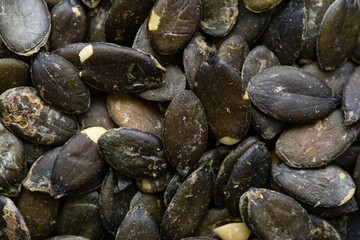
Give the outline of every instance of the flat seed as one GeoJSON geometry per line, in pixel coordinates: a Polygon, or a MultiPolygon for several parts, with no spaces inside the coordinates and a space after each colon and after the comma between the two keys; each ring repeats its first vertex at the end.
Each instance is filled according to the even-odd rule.
{"type": "Polygon", "coordinates": [[[106,163],[101,157],[98,151],[97,144],[99,137],[104,134],[107,130],[101,127],[92,127],[83,130],[72,138],[63,146],[55,160],[55,161],[51,177],[52,189],[51,195],[55,198],[59,198],[69,193],[83,188],[88,185],[92,187],[92,182],[100,178],[100,183],[96,183],[97,186],[100,185],[106,171],[106,163]]]}
{"type": "Polygon", "coordinates": [[[176,65],[169,65],[164,68],[166,69],[165,76],[165,82],[163,86],[157,89],[150,90],[145,92],[142,92],[139,96],[147,100],[156,101],[171,101],[174,97],[182,92],[186,87],[186,77],[185,75],[180,68],[176,65]]]}
{"type": "Polygon", "coordinates": [[[360,101],[358,98],[357,91],[360,87],[360,68],[357,67],[351,75],[348,82],[345,85],[343,93],[343,106],[344,114],[345,118],[344,121],[346,125],[350,125],[358,121],[360,117],[360,101]]]}
{"type": "Polygon", "coordinates": [[[140,207],[135,207],[128,212],[120,226],[116,234],[115,240],[141,240],[146,239],[151,240],[155,240],[159,239],[159,235],[157,226],[155,222],[148,212],[144,209],[140,207]]]}
{"type": "Polygon", "coordinates": [[[236,70],[240,72],[241,72],[245,59],[248,54],[250,50],[248,45],[242,37],[233,36],[226,39],[219,48],[218,53],[219,58],[221,59],[236,70]]]}
{"type": "Polygon", "coordinates": [[[92,43],[82,49],[79,54],[80,59],[82,63],[83,69],[80,73],[80,76],[91,86],[102,91],[109,92],[122,92],[126,91],[133,92],[140,92],[160,87],[163,83],[163,74],[164,68],[153,58],[149,55],[131,48],[124,47],[108,43],[92,43]]]}
{"type": "Polygon", "coordinates": [[[311,124],[295,126],[286,129],[280,136],[276,143],[276,152],[279,157],[286,162],[286,164],[292,167],[299,168],[319,167],[329,163],[347,149],[356,138],[359,132],[359,128],[355,125],[351,126],[346,126],[344,123],[344,118],[342,112],[339,110],[335,110],[330,116],[311,124]]]}
{"type": "Polygon", "coordinates": [[[79,71],[69,62],[65,59],[57,55],[50,53],[43,53],[43,52],[36,55],[32,62],[32,67],[31,71],[34,87],[38,90],[40,95],[46,102],[64,112],[71,114],[78,114],[86,112],[90,104],[90,93],[88,88],[79,76],[79,71]]]}
{"type": "Polygon", "coordinates": [[[296,0],[292,1],[284,1],[284,2],[272,17],[270,21],[268,26],[265,31],[262,40],[262,44],[269,48],[277,57],[282,64],[290,64],[294,62],[300,54],[301,48],[303,44],[305,39],[306,27],[306,12],[305,5],[303,0],[296,0]]]}
{"type": "Polygon", "coordinates": [[[15,59],[10,58],[6,58],[4,59],[0,59],[0,73],[1,71],[0,80],[0,93],[1,93],[11,88],[16,87],[23,86],[27,84],[28,83],[29,73],[29,65],[22,61],[15,59]]]}
{"type": "Polygon", "coordinates": [[[206,62],[202,63],[196,74],[194,87],[194,91],[204,106],[210,129],[215,135],[217,141],[226,145],[233,145],[239,142],[245,135],[248,129],[250,120],[250,102],[245,91],[245,87],[240,80],[240,76],[238,72],[234,70],[228,65],[213,54],[211,54],[206,62]]]}
{"type": "Polygon", "coordinates": [[[59,3],[52,8],[51,13],[51,32],[49,38],[51,49],[54,50],[72,43],[82,42],[85,40],[87,24],[87,15],[85,9],[81,4],[79,0],[64,0],[59,3]],[[66,31],[63,30],[66,29],[66,31]]]}
{"type": "Polygon", "coordinates": [[[138,30],[141,24],[145,21],[149,14],[154,4],[155,0],[123,0],[121,1],[115,1],[111,8],[109,12],[106,20],[105,27],[106,40],[123,46],[131,46],[138,30]]]}
{"type": "Polygon", "coordinates": [[[76,120],[73,116],[59,112],[58,110],[51,107],[40,98],[35,88],[29,87],[16,87],[6,91],[0,95],[0,108],[3,124],[13,132],[16,136],[32,142],[47,145],[61,145],[67,141],[71,137],[75,134],[78,128],[78,124],[76,120]]]}
{"type": "Polygon", "coordinates": [[[114,190],[117,184],[117,180],[116,173],[112,170],[110,170],[105,177],[101,187],[99,198],[99,209],[102,222],[103,226],[111,233],[115,236],[117,231],[126,214],[130,209],[130,203],[133,197],[136,193],[137,189],[134,183],[131,183],[125,188],[120,191],[116,192],[114,190]]]}
{"type": "Polygon", "coordinates": [[[257,188],[250,188],[247,192],[242,195],[240,199],[240,209],[242,218],[248,227],[261,239],[313,239],[313,228],[310,217],[302,206],[292,198],[288,196],[269,189],[257,188]]]}
{"type": "Polygon", "coordinates": [[[0,16],[0,35],[6,46],[12,51],[20,55],[30,56],[38,51],[47,42],[50,32],[50,26],[51,24],[49,11],[44,1],[42,0],[31,0],[27,1],[17,0],[4,0],[0,2],[0,8],[2,13],[0,16]]]}
{"type": "Polygon", "coordinates": [[[342,63],[350,56],[356,45],[357,38],[360,30],[360,10],[356,1],[340,0],[335,0],[327,10],[321,23],[321,24],[317,41],[317,55],[320,67],[326,71],[333,70],[342,63]],[[339,34],[339,29],[341,29],[341,34],[339,34]]]}
{"type": "Polygon", "coordinates": [[[30,240],[31,238],[29,230],[26,224],[22,215],[19,210],[11,199],[0,194],[0,210],[1,214],[0,223],[0,229],[3,229],[0,233],[0,239],[17,239],[30,240]]]}
{"type": "Polygon", "coordinates": [[[191,168],[195,165],[206,148],[208,127],[205,111],[202,104],[195,94],[190,91],[185,90],[174,98],[171,102],[165,114],[164,125],[164,136],[163,143],[164,141],[165,152],[170,164],[175,167],[178,172],[183,176],[186,176],[191,168]]]}
{"type": "Polygon", "coordinates": [[[265,113],[277,119],[287,122],[292,122],[296,123],[305,122],[310,122],[324,117],[330,114],[337,106],[339,100],[325,83],[312,75],[300,69],[287,66],[281,66],[277,67],[272,67],[267,69],[253,77],[248,87],[248,93],[252,103],[265,113]]]}
{"type": "Polygon", "coordinates": [[[13,197],[17,196],[20,192],[21,182],[23,177],[26,172],[26,163],[24,157],[24,148],[22,142],[7,129],[0,122],[0,166],[1,170],[0,175],[0,193],[7,196],[13,197]]]}
{"type": "Polygon", "coordinates": [[[122,128],[110,130],[101,136],[98,142],[99,151],[104,158],[112,167],[128,177],[138,178],[141,177],[156,177],[161,175],[166,172],[168,165],[163,148],[161,140],[157,137],[149,133],[134,129],[122,128]]]}
{"type": "Polygon", "coordinates": [[[212,36],[218,37],[227,35],[230,31],[234,25],[238,16],[239,11],[238,10],[238,0],[202,0],[202,18],[200,24],[201,29],[206,33],[212,36]]]}
{"type": "Polygon", "coordinates": [[[272,177],[277,184],[287,193],[298,200],[306,203],[314,207],[334,207],[341,206],[351,199],[355,191],[355,184],[350,175],[340,168],[334,165],[329,165],[323,168],[317,169],[295,169],[288,167],[286,164],[282,163],[272,167],[272,177]],[[331,197],[327,194],[331,191],[331,197]]]}
{"type": "Polygon", "coordinates": [[[132,128],[151,133],[161,138],[163,134],[163,116],[159,110],[157,105],[153,102],[148,101],[140,98],[135,95],[127,94],[122,94],[120,95],[111,95],[107,97],[107,106],[109,114],[116,124],[121,127],[132,128]]]}
{"type": "Polygon", "coordinates": [[[270,154],[266,148],[264,143],[258,141],[248,148],[238,159],[232,170],[226,185],[225,190],[225,197],[226,207],[229,211],[232,216],[236,217],[240,217],[239,206],[239,200],[240,196],[244,193],[251,187],[267,187],[269,183],[271,168],[271,161],[270,154]]]}
{"type": "Polygon", "coordinates": [[[201,15],[201,2],[198,0],[158,0],[155,4],[149,16],[148,25],[148,32],[153,46],[159,53],[166,54],[173,54],[183,49],[190,42],[198,27],[201,15]]]}
{"type": "Polygon", "coordinates": [[[281,133],[284,128],[285,124],[285,123],[269,116],[258,109],[254,106],[252,106],[251,111],[251,121],[252,125],[257,132],[261,134],[261,136],[265,139],[273,139],[277,134],[281,133]]]}
{"type": "Polygon", "coordinates": [[[170,203],[164,215],[160,229],[160,235],[161,239],[167,239],[172,240],[190,236],[194,233],[206,211],[209,205],[213,189],[213,177],[208,165],[202,165],[190,175],[187,178],[180,187],[170,203]]]}

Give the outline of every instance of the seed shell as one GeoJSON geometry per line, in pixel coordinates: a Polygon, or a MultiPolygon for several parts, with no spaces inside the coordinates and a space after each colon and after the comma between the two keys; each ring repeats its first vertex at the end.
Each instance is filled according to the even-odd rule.
{"type": "Polygon", "coordinates": [[[297,123],[310,122],[327,116],[337,107],[339,100],[325,83],[303,70],[288,66],[278,66],[266,69],[262,72],[254,76],[249,84],[247,91],[251,100],[254,105],[267,114],[282,121],[297,123]]]}
{"type": "Polygon", "coordinates": [[[198,0],[158,0],[155,4],[149,16],[148,23],[148,32],[153,46],[159,53],[166,54],[172,54],[180,51],[190,42],[198,27],[201,17],[201,2],[198,0]]]}
{"type": "Polygon", "coordinates": [[[64,143],[75,134],[78,128],[78,124],[76,120],[73,116],[63,113],[54,108],[51,107],[41,99],[35,88],[29,87],[16,87],[6,91],[0,95],[0,110],[2,117],[3,124],[13,132],[16,136],[32,142],[47,145],[61,145],[64,143]]]}
{"type": "Polygon", "coordinates": [[[308,124],[289,127],[281,134],[276,143],[276,153],[286,164],[292,167],[299,168],[319,167],[327,164],[337,157],[349,147],[356,138],[359,132],[359,127],[355,125],[351,126],[346,126],[344,123],[344,118],[342,112],[339,110],[335,110],[332,114],[324,119],[308,124]]]}
{"type": "Polygon", "coordinates": [[[345,85],[343,93],[343,103],[344,117],[345,117],[344,121],[346,125],[350,125],[358,121],[360,117],[360,102],[357,95],[358,91],[356,90],[360,88],[360,69],[358,66],[351,75],[348,82],[345,85]]]}
{"type": "Polygon", "coordinates": [[[163,141],[167,158],[170,164],[175,167],[178,172],[183,176],[186,176],[191,168],[195,165],[206,148],[208,127],[207,120],[204,108],[202,104],[195,94],[188,90],[185,90],[174,98],[171,102],[165,114],[164,125],[164,137],[163,141]]]}
{"type": "Polygon", "coordinates": [[[345,171],[334,165],[329,165],[323,168],[317,169],[296,169],[288,167],[285,163],[281,163],[272,167],[272,178],[283,190],[286,193],[298,200],[306,203],[314,207],[336,207],[344,204],[351,199],[355,191],[355,184],[350,175],[345,171]],[[332,196],[329,196],[330,192],[332,196]]]}
{"type": "Polygon", "coordinates": [[[0,7],[3,14],[0,15],[0,36],[6,46],[12,51],[20,55],[29,56],[39,51],[40,48],[47,42],[50,32],[51,25],[50,14],[45,2],[42,0],[29,0],[25,1],[19,0],[4,0],[0,2],[0,7]]]}

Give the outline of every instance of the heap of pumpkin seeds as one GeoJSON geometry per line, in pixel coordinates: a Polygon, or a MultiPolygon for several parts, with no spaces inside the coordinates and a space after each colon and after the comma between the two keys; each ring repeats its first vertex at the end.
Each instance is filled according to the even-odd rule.
{"type": "Polygon", "coordinates": [[[358,206],[360,199],[360,65],[360,0],[77,0],[0,0],[0,239],[13,240],[48,239],[87,240],[169,240],[326,239],[359,239],[360,217],[358,206]]]}

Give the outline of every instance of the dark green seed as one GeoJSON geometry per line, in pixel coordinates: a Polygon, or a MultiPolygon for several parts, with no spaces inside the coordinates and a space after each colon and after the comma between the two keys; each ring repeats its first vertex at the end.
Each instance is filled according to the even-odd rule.
{"type": "Polygon", "coordinates": [[[345,85],[343,93],[343,108],[345,117],[344,121],[346,125],[350,125],[358,121],[360,117],[360,101],[357,94],[358,93],[358,89],[360,89],[360,69],[358,66],[351,75],[348,82],[345,85]]]}
{"type": "Polygon", "coordinates": [[[245,7],[251,11],[256,13],[261,12],[267,11],[277,6],[282,0],[244,0],[245,7]]]}
{"type": "Polygon", "coordinates": [[[309,240],[313,238],[313,228],[310,217],[302,206],[292,198],[283,194],[268,189],[256,188],[250,188],[247,192],[242,195],[240,199],[240,210],[242,218],[248,227],[261,239],[297,239],[302,240],[309,239],[309,240]]]}
{"type": "Polygon", "coordinates": [[[310,213],[316,215],[320,217],[327,218],[327,219],[335,217],[344,216],[350,213],[356,212],[358,210],[358,206],[356,201],[354,197],[342,205],[337,207],[328,208],[324,207],[313,207],[309,205],[306,204],[302,204],[305,209],[310,213]]]}
{"type": "Polygon", "coordinates": [[[283,3],[272,17],[270,21],[268,26],[265,31],[262,40],[262,44],[268,47],[271,51],[275,53],[279,60],[283,64],[290,64],[294,62],[300,54],[301,48],[303,44],[305,39],[306,27],[306,13],[305,4],[303,0],[294,0],[290,1],[285,1],[283,3]]]}
{"type": "Polygon", "coordinates": [[[340,168],[334,165],[329,165],[323,168],[313,169],[296,169],[288,167],[285,163],[281,163],[272,167],[272,178],[281,188],[286,193],[298,200],[306,203],[314,207],[336,207],[344,204],[351,199],[355,191],[355,184],[350,175],[340,168]],[[331,192],[331,196],[329,196],[329,192],[331,192]]]}
{"type": "Polygon", "coordinates": [[[348,148],[356,138],[359,132],[359,127],[355,125],[351,126],[345,126],[343,114],[340,110],[335,110],[331,115],[321,120],[305,125],[292,126],[286,129],[280,136],[276,143],[276,154],[291,167],[299,168],[318,167],[329,163],[348,148]]]}
{"type": "Polygon", "coordinates": [[[251,121],[252,125],[257,132],[261,134],[261,136],[265,139],[273,139],[277,134],[281,133],[284,128],[285,124],[285,123],[276,119],[271,117],[268,115],[264,113],[254,106],[251,109],[251,121]]]}
{"type": "Polygon", "coordinates": [[[122,128],[110,130],[101,136],[98,141],[99,151],[106,161],[115,169],[127,176],[135,178],[144,177],[156,177],[165,173],[168,166],[161,140],[152,134],[134,129],[122,128]]]}
{"type": "Polygon", "coordinates": [[[204,215],[209,205],[211,196],[213,191],[213,177],[209,167],[209,165],[202,165],[190,175],[186,179],[179,188],[169,205],[164,215],[160,229],[160,235],[161,239],[175,240],[190,236],[194,233],[204,215]]]}
{"type": "Polygon", "coordinates": [[[196,31],[201,17],[201,2],[198,0],[158,0],[155,4],[149,16],[148,25],[148,32],[153,46],[159,53],[166,54],[171,54],[181,51],[189,43],[196,31]]]}
{"type": "Polygon", "coordinates": [[[0,193],[7,196],[13,197],[17,196],[20,192],[21,182],[23,178],[26,173],[26,163],[24,157],[24,150],[22,142],[7,129],[0,122],[0,170],[0,193]]]}
{"type": "Polygon", "coordinates": [[[234,36],[233,36],[226,39],[219,48],[218,53],[219,58],[221,59],[236,70],[240,72],[241,72],[246,56],[248,55],[250,50],[248,45],[242,37],[234,36]]]}
{"type": "Polygon", "coordinates": [[[129,211],[120,226],[116,234],[115,240],[141,240],[145,239],[150,240],[159,240],[159,235],[157,225],[153,219],[146,210],[140,207],[135,207],[129,211]]]}
{"type": "Polygon", "coordinates": [[[76,68],[80,70],[82,67],[82,62],[80,61],[79,54],[84,47],[88,46],[88,43],[72,43],[74,44],[69,44],[61,48],[56,49],[53,53],[60,56],[64,58],[73,64],[76,68]]]}
{"type": "Polygon", "coordinates": [[[165,114],[164,125],[164,135],[163,139],[166,155],[169,162],[182,176],[186,176],[191,168],[196,164],[206,147],[207,139],[208,125],[204,108],[202,104],[195,94],[190,91],[185,90],[174,98],[171,102],[165,114]]]}
{"type": "Polygon", "coordinates": [[[0,220],[0,238],[6,240],[18,239],[25,240],[30,240],[31,238],[29,230],[26,224],[22,215],[19,210],[11,199],[0,194],[0,211],[1,215],[0,220]]]}
{"type": "Polygon", "coordinates": [[[164,194],[164,202],[167,207],[170,203],[172,199],[183,182],[184,180],[182,176],[180,174],[176,173],[171,179],[167,186],[165,191],[164,194]]]}
{"type": "Polygon", "coordinates": [[[101,157],[98,151],[97,142],[100,136],[106,132],[106,129],[99,127],[92,127],[82,131],[73,137],[63,146],[55,160],[51,178],[52,189],[51,194],[54,198],[59,198],[72,192],[87,189],[88,185],[91,191],[95,185],[96,187],[100,185],[105,174],[107,166],[105,161],[101,157]]]}
{"type": "Polygon", "coordinates": [[[125,217],[126,213],[130,210],[130,203],[137,190],[137,189],[134,183],[132,183],[125,188],[121,190],[116,192],[115,190],[117,183],[117,179],[115,171],[110,170],[104,179],[101,189],[99,197],[99,209],[102,222],[103,225],[108,231],[114,235],[116,235],[117,230],[121,223],[125,217]]]}
{"type": "Polygon", "coordinates": [[[163,76],[164,69],[152,56],[131,48],[124,47],[108,43],[92,43],[84,47],[79,53],[79,57],[83,68],[80,75],[88,84],[97,89],[107,92],[122,92],[126,91],[133,92],[141,92],[160,87],[162,86],[164,81],[163,76]]]}
{"type": "Polygon", "coordinates": [[[325,83],[305,71],[294,67],[284,66],[279,66],[266,69],[252,78],[247,90],[252,103],[265,113],[277,119],[287,122],[300,123],[313,121],[327,116],[337,107],[339,100],[325,83]]]}
{"type": "Polygon", "coordinates": [[[27,84],[28,83],[29,73],[29,65],[22,61],[16,59],[8,58],[3,58],[5,59],[0,59],[0,73],[1,71],[0,80],[0,93],[1,93],[11,88],[16,87],[23,86],[27,84]]]}
{"type": "Polygon", "coordinates": [[[35,89],[31,87],[16,87],[6,91],[0,95],[0,109],[4,125],[12,131],[16,135],[26,140],[36,143],[47,145],[60,145],[67,141],[71,137],[75,134],[78,128],[78,124],[76,120],[73,116],[62,113],[46,104],[40,97],[35,89]]]}
{"type": "Polygon", "coordinates": [[[202,18],[200,24],[201,29],[206,33],[210,35],[215,37],[226,36],[231,30],[235,23],[239,13],[238,8],[238,0],[202,0],[202,18]]]}
{"type": "Polygon", "coordinates": [[[335,240],[341,240],[341,238],[339,234],[335,228],[329,223],[325,220],[318,217],[314,215],[310,215],[311,220],[314,228],[314,235],[313,240],[320,240],[324,239],[335,240]]]}
{"type": "Polygon", "coordinates": [[[46,102],[64,112],[71,114],[78,114],[86,112],[90,104],[90,93],[88,88],[79,76],[79,71],[69,62],[65,59],[55,54],[41,52],[33,59],[31,71],[32,79],[34,86],[39,92],[40,95],[46,102]]]}
{"type": "Polygon", "coordinates": [[[245,135],[248,129],[250,121],[250,101],[245,90],[246,86],[241,82],[239,73],[220,59],[215,54],[211,54],[206,62],[201,64],[196,74],[194,85],[194,91],[204,106],[210,129],[214,134],[218,142],[227,145],[233,145],[239,142],[245,135]]]}
{"type": "Polygon", "coordinates": [[[154,4],[154,0],[123,0],[114,2],[109,12],[106,20],[105,27],[106,41],[114,43],[124,46],[131,46],[132,44],[138,29],[148,16],[154,4]]]}
{"type": "Polygon", "coordinates": [[[67,45],[73,43],[81,42],[85,40],[87,24],[87,17],[85,9],[80,3],[79,0],[64,0],[59,3],[52,8],[51,13],[51,32],[49,38],[51,49],[54,50],[67,45]]]}
{"type": "Polygon", "coordinates": [[[1,37],[7,47],[14,52],[20,55],[30,56],[38,51],[46,43],[49,36],[51,23],[49,11],[44,1],[34,0],[23,1],[21,0],[5,0],[0,2],[0,7],[3,14],[0,15],[0,29],[1,37]]]}
{"type": "Polygon", "coordinates": [[[358,3],[359,2],[346,0],[335,0],[327,10],[321,23],[321,24],[317,41],[317,55],[320,67],[327,71],[334,70],[350,56],[356,45],[357,38],[360,30],[360,11],[358,3]],[[339,34],[339,30],[341,30],[341,34],[339,34]]]}

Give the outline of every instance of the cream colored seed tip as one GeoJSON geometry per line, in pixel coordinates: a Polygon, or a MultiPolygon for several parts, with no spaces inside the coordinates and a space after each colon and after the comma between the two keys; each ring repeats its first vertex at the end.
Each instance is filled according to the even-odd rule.
{"type": "Polygon", "coordinates": [[[149,18],[148,25],[148,29],[151,31],[156,31],[158,28],[160,21],[161,17],[156,14],[154,10],[153,9],[149,18]]]}
{"type": "Polygon", "coordinates": [[[243,223],[231,223],[224,225],[214,229],[214,232],[223,240],[247,240],[249,237],[251,233],[250,229],[243,223]]]}
{"type": "Polygon", "coordinates": [[[93,46],[90,44],[85,47],[79,52],[79,56],[81,63],[84,63],[87,59],[93,55],[93,46]]]}
{"type": "Polygon", "coordinates": [[[86,135],[96,144],[101,135],[108,131],[105,128],[101,127],[91,127],[83,130],[80,132],[86,135]]]}

